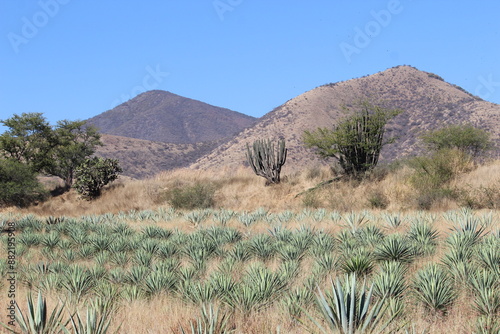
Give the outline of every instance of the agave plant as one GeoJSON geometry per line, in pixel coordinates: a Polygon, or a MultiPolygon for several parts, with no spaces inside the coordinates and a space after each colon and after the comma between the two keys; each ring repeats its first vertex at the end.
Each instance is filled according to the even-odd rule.
{"type": "Polygon", "coordinates": [[[410,242],[400,235],[394,234],[387,237],[375,248],[374,255],[377,260],[384,261],[398,261],[404,263],[408,263],[412,261],[414,256],[413,249],[410,242]]]}
{"type": "MultiPolygon", "coordinates": [[[[67,334],[105,334],[109,332],[112,318],[112,314],[114,310],[113,302],[109,300],[98,299],[90,301],[91,303],[86,310],[85,317],[82,317],[79,312],[75,312],[70,318],[69,322],[72,330],[70,331],[65,327],[62,328],[63,332],[67,334]]],[[[120,327],[114,332],[117,333],[120,327]]]]}
{"type": "Polygon", "coordinates": [[[372,247],[381,243],[384,238],[384,235],[380,229],[376,226],[372,225],[369,225],[362,228],[357,229],[354,235],[358,240],[358,242],[359,242],[365,245],[372,247]]]}
{"type": "Polygon", "coordinates": [[[169,230],[164,229],[160,227],[154,226],[148,226],[144,228],[143,228],[142,232],[146,237],[156,239],[167,239],[171,236],[173,232],[169,230]]]}
{"type": "Polygon", "coordinates": [[[318,268],[317,271],[320,275],[324,275],[329,273],[333,270],[334,270],[338,263],[338,257],[337,257],[331,253],[324,253],[316,257],[315,262],[316,268],[318,268]]]}
{"type": "MultiPolygon", "coordinates": [[[[63,319],[62,315],[64,308],[64,304],[61,306],[56,305],[49,314],[49,309],[48,311],[46,300],[39,290],[36,306],[33,300],[31,293],[28,293],[27,298],[27,310],[24,314],[16,303],[15,305],[16,312],[15,315],[15,320],[20,329],[20,333],[27,334],[55,334],[61,332],[61,326],[63,319]]],[[[13,333],[18,333],[17,328],[13,328],[6,324],[0,323],[4,327],[13,333]]]]}
{"type": "Polygon", "coordinates": [[[206,303],[211,302],[216,298],[217,294],[213,286],[208,282],[201,282],[185,281],[180,284],[179,288],[179,292],[182,297],[186,300],[191,302],[195,304],[202,304],[206,303]]]}
{"type": "Polygon", "coordinates": [[[233,278],[229,275],[220,272],[216,272],[211,275],[209,280],[210,284],[213,288],[217,296],[220,300],[224,300],[229,294],[233,292],[237,285],[233,278]]]}
{"type": "Polygon", "coordinates": [[[53,249],[58,246],[61,239],[60,235],[56,232],[52,232],[47,234],[46,234],[42,240],[41,239],[41,244],[50,249],[53,249]]]}
{"type": "Polygon", "coordinates": [[[314,295],[311,289],[307,287],[297,287],[287,293],[281,301],[281,303],[285,308],[290,316],[294,319],[298,320],[301,316],[304,308],[308,305],[312,304],[314,300],[314,295]]]}
{"type": "Polygon", "coordinates": [[[153,259],[153,254],[148,251],[143,249],[139,249],[135,254],[133,260],[137,265],[145,267],[150,267],[152,263],[153,259]]]}
{"type": "Polygon", "coordinates": [[[301,261],[304,256],[304,250],[293,245],[284,243],[280,243],[276,245],[277,252],[279,256],[279,257],[283,262],[290,261],[301,261]]]}
{"type": "Polygon", "coordinates": [[[351,212],[343,217],[344,226],[347,226],[353,233],[363,226],[368,222],[368,220],[366,216],[366,213],[362,213],[351,212]]]}
{"type": "Polygon", "coordinates": [[[384,221],[387,226],[388,227],[394,229],[395,229],[403,225],[405,219],[400,216],[402,215],[398,213],[396,214],[391,214],[387,213],[383,215],[383,217],[384,221]]]}
{"type": "Polygon", "coordinates": [[[171,272],[167,272],[160,270],[158,271],[154,271],[149,274],[142,283],[145,291],[148,296],[152,296],[158,294],[162,292],[167,292],[172,291],[175,289],[178,282],[178,278],[175,274],[171,272]]]}
{"type": "MultiPolygon", "coordinates": [[[[368,291],[365,283],[361,287],[356,280],[356,275],[346,275],[344,285],[337,278],[335,282],[331,281],[331,293],[325,295],[318,286],[317,302],[318,307],[330,329],[344,334],[361,333],[382,333],[391,323],[396,318],[397,314],[387,315],[388,305],[385,296],[376,301],[372,298],[373,284],[368,291]]],[[[308,316],[322,333],[330,333],[309,315],[308,316]]]]}
{"type": "Polygon", "coordinates": [[[312,240],[312,243],[308,251],[314,256],[317,256],[321,254],[328,253],[332,253],[335,248],[335,239],[329,234],[322,232],[320,232],[316,234],[312,240]]]}
{"type": "Polygon", "coordinates": [[[184,334],[190,333],[193,334],[229,334],[235,332],[234,326],[230,324],[230,317],[228,313],[224,313],[220,314],[220,310],[215,308],[214,308],[213,304],[209,304],[207,308],[206,304],[202,306],[201,315],[198,319],[190,324],[190,330],[182,327],[180,329],[181,333],[184,334]]]}
{"type": "Polygon", "coordinates": [[[470,278],[470,281],[473,288],[475,308],[482,316],[493,317],[500,312],[500,280],[497,276],[486,270],[476,271],[470,278]]]}
{"type": "Polygon", "coordinates": [[[269,235],[261,234],[256,236],[250,240],[249,248],[250,252],[263,261],[267,261],[274,257],[276,249],[274,243],[272,239],[269,235]]]}
{"type": "Polygon", "coordinates": [[[236,286],[234,290],[225,297],[224,302],[230,306],[230,307],[239,309],[244,314],[248,314],[252,311],[257,311],[267,307],[273,303],[285,290],[287,283],[286,279],[281,275],[273,272],[262,266],[256,265],[250,267],[243,279],[243,283],[236,286]]]}
{"type": "Polygon", "coordinates": [[[351,255],[345,256],[341,264],[341,269],[347,274],[355,274],[359,276],[365,276],[371,273],[374,265],[373,258],[365,252],[358,252],[351,255]]]}
{"type": "Polygon", "coordinates": [[[381,297],[386,296],[396,298],[401,298],[407,287],[405,280],[405,276],[407,272],[407,269],[401,262],[391,261],[389,262],[384,262],[381,264],[381,268],[380,272],[375,275],[373,279],[374,289],[374,295],[381,297]]]}
{"type": "Polygon", "coordinates": [[[222,209],[218,211],[216,211],[214,212],[213,217],[212,215],[214,221],[218,222],[220,225],[224,226],[228,225],[227,224],[232,218],[235,214],[235,212],[230,210],[222,209]]]}
{"type": "Polygon", "coordinates": [[[80,301],[81,297],[94,287],[96,283],[88,270],[79,266],[72,266],[64,275],[61,283],[64,289],[68,291],[70,295],[70,299],[74,300],[76,302],[80,301]]]}
{"type": "Polygon", "coordinates": [[[477,319],[476,324],[476,329],[473,334],[496,334],[500,333],[500,321],[497,316],[481,316],[477,319]]]}
{"type": "Polygon", "coordinates": [[[447,310],[456,298],[456,295],[451,278],[436,264],[432,263],[417,272],[413,282],[413,287],[416,297],[424,306],[427,310],[434,312],[438,312],[442,314],[446,314],[447,310]]]}
{"type": "Polygon", "coordinates": [[[476,252],[477,258],[480,265],[484,268],[489,270],[493,273],[500,279],[500,238],[493,236],[489,236],[484,239],[483,243],[478,246],[476,252]]]}
{"type": "Polygon", "coordinates": [[[252,225],[257,222],[259,218],[257,215],[250,213],[243,212],[238,216],[238,220],[246,227],[248,227],[252,225]]]}
{"type": "Polygon", "coordinates": [[[229,252],[229,256],[236,261],[245,262],[252,258],[252,253],[250,249],[250,245],[247,241],[243,241],[236,244],[233,249],[229,252]]]}
{"type": "Polygon", "coordinates": [[[184,216],[184,219],[190,223],[195,227],[197,227],[198,226],[208,218],[208,212],[205,210],[195,210],[188,213],[184,216]]]}

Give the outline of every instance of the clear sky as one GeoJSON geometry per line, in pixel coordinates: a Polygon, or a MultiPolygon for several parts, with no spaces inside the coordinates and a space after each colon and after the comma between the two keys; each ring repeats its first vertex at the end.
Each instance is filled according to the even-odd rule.
{"type": "Polygon", "coordinates": [[[411,65],[421,70],[432,72],[491,102],[500,103],[500,1],[418,0],[347,1],[343,0],[286,1],[280,0],[0,0],[0,120],[25,112],[42,112],[52,124],[61,119],[86,119],[99,114],[149,89],[160,89],[222,107],[259,117],[291,98],[323,84],[351,79],[375,73],[397,65],[411,65]]]}

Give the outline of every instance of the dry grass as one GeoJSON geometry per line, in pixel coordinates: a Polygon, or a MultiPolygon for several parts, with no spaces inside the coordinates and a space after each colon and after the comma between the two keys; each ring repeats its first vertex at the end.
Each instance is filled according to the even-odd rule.
{"type": "MultiPolygon", "coordinates": [[[[91,202],[80,199],[74,191],[52,198],[45,202],[25,209],[5,208],[0,211],[14,211],[24,213],[32,213],[44,216],[76,216],[93,214],[116,213],[121,211],[154,209],[169,205],[164,196],[170,189],[187,187],[196,183],[213,185],[215,189],[214,207],[230,209],[237,211],[251,211],[262,208],[275,212],[286,210],[301,210],[305,207],[317,208],[321,207],[342,212],[377,208],[370,203],[369,199],[374,196],[382,196],[387,202],[386,209],[390,211],[404,211],[418,209],[415,198],[415,191],[408,180],[412,170],[405,167],[390,173],[380,180],[350,181],[338,181],[309,192],[303,192],[334,176],[329,167],[315,167],[299,173],[284,175],[282,184],[266,187],[264,179],[254,175],[250,169],[244,167],[237,169],[223,169],[216,172],[187,169],[181,169],[160,173],[156,177],[144,180],[120,179],[106,189],[100,198],[91,202]]],[[[485,188],[500,197],[500,159],[481,166],[474,170],[461,174],[451,183],[450,187],[462,191],[482,201],[486,201],[485,188]]],[[[433,205],[432,210],[441,211],[455,209],[463,205],[460,200],[444,198],[433,205]]]]}

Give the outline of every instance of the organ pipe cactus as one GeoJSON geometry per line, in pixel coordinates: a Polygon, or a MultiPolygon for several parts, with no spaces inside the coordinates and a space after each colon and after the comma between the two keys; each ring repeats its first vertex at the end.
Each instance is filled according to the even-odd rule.
{"type": "Polygon", "coordinates": [[[258,140],[254,142],[252,148],[247,144],[247,159],[249,164],[255,173],[256,175],[264,177],[267,181],[266,184],[276,184],[280,183],[280,175],[282,166],[285,164],[287,155],[287,150],[285,146],[285,140],[281,138],[278,142],[277,149],[275,152],[275,145],[269,140],[258,140]]]}

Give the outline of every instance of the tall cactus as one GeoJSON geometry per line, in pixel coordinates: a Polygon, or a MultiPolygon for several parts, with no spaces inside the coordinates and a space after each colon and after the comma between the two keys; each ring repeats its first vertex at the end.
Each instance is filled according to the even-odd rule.
{"type": "Polygon", "coordinates": [[[256,175],[264,177],[267,181],[268,184],[276,184],[280,183],[280,178],[281,168],[285,163],[287,155],[287,150],[285,147],[285,140],[281,138],[278,142],[278,148],[276,154],[274,144],[269,140],[258,140],[253,143],[253,147],[252,150],[247,143],[247,159],[249,164],[252,168],[256,175]]]}

